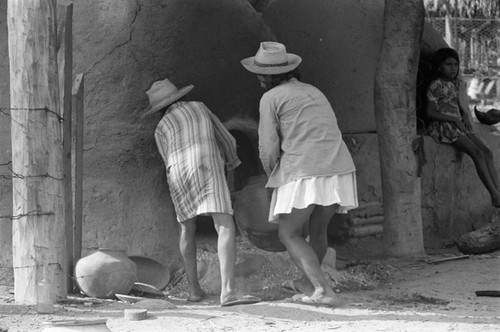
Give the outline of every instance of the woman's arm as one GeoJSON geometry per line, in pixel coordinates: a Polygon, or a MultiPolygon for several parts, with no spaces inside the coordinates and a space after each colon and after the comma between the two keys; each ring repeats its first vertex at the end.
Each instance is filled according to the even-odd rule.
{"type": "Polygon", "coordinates": [[[456,117],[439,112],[437,109],[438,100],[444,98],[446,93],[446,89],[440,80],[433,80],[430,84],[427,90],[426,97],[427,97],[426,112],[427,117],[432,120],[445,122],[449,122],[455,124],[460,130],[465,130],[465,126],[461,118],[456,117]]]}
{"type": "Polygon", "coordinates": [[[259,110],[260,108],[260,115],[258,132],[259,134],[259,156],[264,170],[269,177],[279,160],[280,156],[280,140],[278,132],[279,126],[275,110],[271,106],[269,101],[265,100],[261,100],[259,110]]]}
{"type": "Polygon", "coordinates": [[[459,90],[458,103],[459,109],[464,123],[468,133],[472,133],[473,131],[472,123],[471,118],[470,112],[466,111],[466,108],[462,106],[461,100],[462,94],[463,96],[464,94],[467,99],[467,95],[466,92],[462,89],[463,85],[461,80],[460,82],[459,90]]]}
{"type": "Polygon", "coordinates": [[[203,104],[211,120],[212,124],[217,145],[220,153],[229,171],[234,169],[241,164],[241,162],[237,155],[237,146],[235,138],[231,134],[224,126],[220,121],[216,115],[214,114],[203,104]]]}
{"type": "Polygon", "coordinates": [[[441,113],[436,110],[436,103],[434,102],[428,101],[426,108],[426,114],[430,119],[438,121],[449,122],[453,123],[460,129],[465,131],[466,128],[464,122],[459,118],[441,113]]]}
{"type": "Polygon", "coordinates": [[[154,136],[158,150],[166,166],[167,166],[168,162],[168,145],[166,140],[164,136],[159,129],[157,129],[154,134],[154,136]]]}

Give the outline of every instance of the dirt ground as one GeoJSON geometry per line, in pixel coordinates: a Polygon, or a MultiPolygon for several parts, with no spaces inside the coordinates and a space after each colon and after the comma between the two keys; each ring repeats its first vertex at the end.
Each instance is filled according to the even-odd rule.
{"type": "Polygon", "coordinates": [[[471,256],[465,258],[441,262],[433,261],[448,258],[456,258],[462,254],[453,249],[429,249],[425,257],[410,259],[388,259],[364,252],[357,252],[350,246],[338,247],[336,254],[337,270],[325,265],[324,270],[343,303],[339,308],[318,307],[290,302],[293,293],[285,290],[280,285],[283,280],[298,276],[296,269],[290,265],[287,253],[271,253],[258,250],[247,243],[239,242],[238,247],[239,253],[237,273],[238,286],[263,298],[261,303],[221,308],[218,302],[218,278],[215,252],[203,251],[199,254],[201,283],[208,296],[200,303],[194,304],[186,302],[186,283],[181,273],[174,277],[165,292],[169,296],[153,299],[149,298],[133,304],[116,300],[93,299],[79,295],[69,296],[64,302],[56,304],[54,315],[38,315],[34,306],[19,305],[14,302],[11,285],[0,286],[0,331],[43,331],[42,323],[46,321],[107,319],[106,326],[111,331],[251,331],[418,331],[500,331],[500,297],[476,296],[475,290],[500,290],[500,252],[471,256]],[[124,318],[124,309],[139,308],[148,309],[148,318],[140,321],[131,321],[124,318]]]}

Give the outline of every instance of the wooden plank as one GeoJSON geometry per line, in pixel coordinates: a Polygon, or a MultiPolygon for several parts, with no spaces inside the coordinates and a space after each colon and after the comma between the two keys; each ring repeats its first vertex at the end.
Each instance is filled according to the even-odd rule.
{"type": "Polygon", "coordinates": [[[34,0],[28,1],[8,0],[7,12],[10,77],[12,156],[13,173],[22,175],[13,179],[13,217],[12,238],[13,248],[14,294],[16,302],[26,304],[36,304],[36,284],[45,271],[53,286],[56,299],[66,298],[66,279],[63,269],[66,263],[64,205],[62,157],[63,152],[62,139],[62,128],[60,113],[56,39],[56,0],[34,0]]]}
{"type": "Polygon", "coordinates": [[[63,162],[64,182],[65,230],[67,261],[65,267],[65,272],[67,279],[67,290],[70,294],[73,289],[73,238],[73,226],[74,222],[73,207],[72,159],[72,111],[71,107],[72,97],[72,29],[72,23],[73,5],[65,6],[57,5],[58,19],[58,55],[59,77],[60,103],[62,111],[63,123],[63,162]]]}
{"type": "Polygon", "coordinates": [[[446,258],[431,260],[427,263],[432,264],[437,264],[445,262],[460,260],[469,258],[471,256],[467,255],[463,255],[459,256],[447,257],[446,258]]]}
{"type": "Polygon", "coordinates": [[[75,186],[74,199],[74,251],[73,258],[75,262],[81,257],[82,241],[83,202],[83,135],[84,113],[84,75],[81,73],[76,75],[73,86],[72,95],[72,104],[75,115],[75,133],[74,137],[75,141],[74,146],[74,162],[75,166],[74,177],[75,186]]]}
{"type": "Polygon", "coordinates": [[[500,297],[500,290],[479,290],[474,293],[478,296],[485,296],[496,297],[500,297]]]}

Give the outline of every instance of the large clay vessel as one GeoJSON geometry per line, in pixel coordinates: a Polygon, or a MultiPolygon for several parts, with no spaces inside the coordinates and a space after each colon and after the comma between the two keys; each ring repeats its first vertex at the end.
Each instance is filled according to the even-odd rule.
{"type": "Polygon", "coordinates": [[[255,176],[249,178],[247,185],[241,190],[235,193],[234,210],[234,217],[239,230],[252,244],[261,249],[269,251],[285,251],[286,249],[280,241],[278,237],[278,224],[268,222],[268,217],[270,205],[268,194],[265,184],[267,180],[267,176],[255,176]]]}
{"type": "Polygon", "coordinates": [[[170,273],[169,269],[154,259],[142,256],[128,256],[136,265],[137,269],[137,282],[145,283],[146,284],[151,285],[161,290],[166,287],[170,280],[170,273]]]}
{"type": "Polygon", "coordinates": [[[89,255],[78,260],[75,266],[75,275],[76,281],[81,291],[88,296],[100,298],[114,298],[116,293],[123,294],[128,294],[137,280],[137,271],[136,264],[126,256],[125,251],[110,249],[98,249],[89,255]]]}

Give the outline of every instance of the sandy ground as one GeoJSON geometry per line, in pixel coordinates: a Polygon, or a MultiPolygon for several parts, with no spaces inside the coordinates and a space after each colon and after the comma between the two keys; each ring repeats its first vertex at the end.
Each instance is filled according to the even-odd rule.
{"type": "MultiPolygon", "coordinates": [[[[170,298],[146,300],[133,304],[115,300],[101,300],[71,295],[67,301],[56,305],[54,315],[40,315],[36,313],[35,307],[15,304],[12,293],[12,285],[0,286],[0,329],[11,331],[43,331],[42,323],[48,321],[74,319],[80,320],[107,319],[106,326],[111,331],[296,331],[468,331],[500,331],[500,298],[476,296],[475,290],[500,290],[500,252],[433,264],[431,260],[453,257],[461,253],[440,251],[418,259],[372,259],[363,263],[342,259],[343,252],[337,252],[337,272],[328,271],[344,304],[337,308],[318,307],[290,302],[289,298],[293,295],[280,287],[279,280],[289,276],[281,272],[275,259],[267,262],[278,270],[264,276],[261,272],[239,277],[240,284],[244,282],[250,290],[264,299],[262,303],[220,308],[216,289],[209,290],[207,298],[199,304],[189,304],[181,299],[185,294],[185,282],[181,281],[170,289],[170,298]],[[128,308],[148,308],[148,318],[140,321],[131,321],[124,318],[124,311],[128,308]]],[[[268,253],[269,256],[283,261],[285,254],[268,253]]],[[[266,268],[266,264],[260,264],[259,271],[266,268]]],[[[211,288],[206,280],[201,286],[211,288]]]]}

